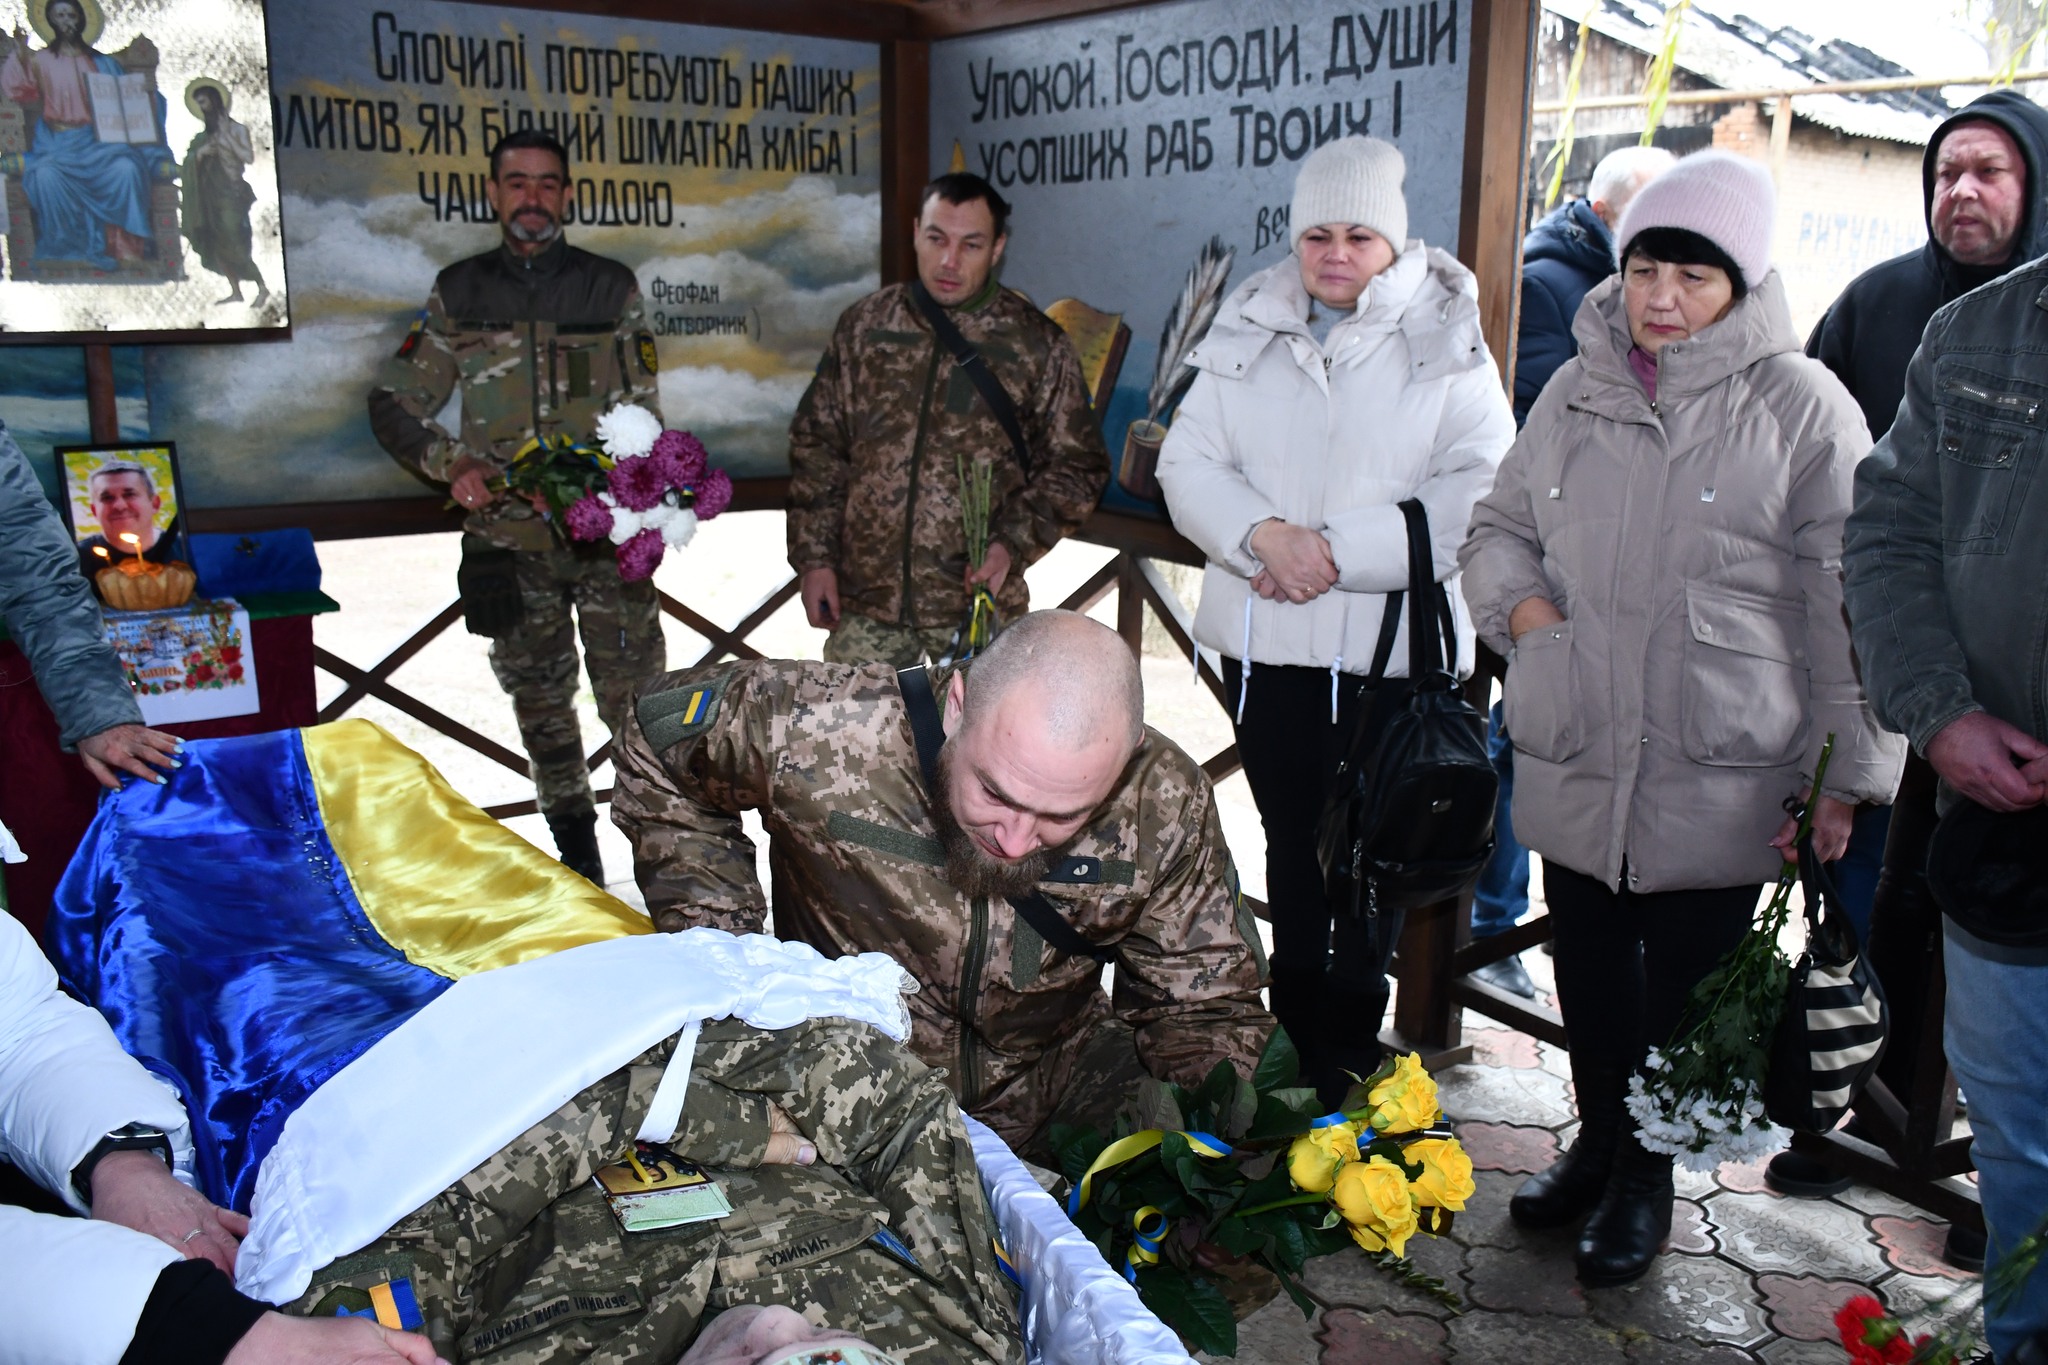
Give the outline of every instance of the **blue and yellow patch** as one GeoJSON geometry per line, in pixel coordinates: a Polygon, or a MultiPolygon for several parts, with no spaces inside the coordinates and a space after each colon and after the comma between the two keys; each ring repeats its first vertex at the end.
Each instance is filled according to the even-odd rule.
{"type": "Polygon", "coordinates": [[[418,345],[428,320],[428,311],[423,308],[416,315],[396,354],[398,359],[408,359],[418,345]]]}
{"type": "Polygon", "coordinates": [[[636,334],[637,355],[644,372],[650,376],[657,374],[659,365],[657,348],[654,337],[650,331],[643,329],[636,334]]]}
{"type": "Polygon", "coordinates": [[[423,1316],[409,1278],[397,1278],[387,1281],[376,1281],[366,1284],[346,1284],[335,1287],[322,1297],[313,1310],[312,1316],[321,1317],[355,1316],[373,1318],[379,1325],[395,1330],[414,1331],[423,1323],[423,1316]]]}
{"type": "Polygon", "coordinates": [[[658,753],[705,732],[715,720],[726,679],[720,677],[702,682],[684,684],[670,690],[643,696],[636,707],[639,721],[651,747],[658,753]]]}

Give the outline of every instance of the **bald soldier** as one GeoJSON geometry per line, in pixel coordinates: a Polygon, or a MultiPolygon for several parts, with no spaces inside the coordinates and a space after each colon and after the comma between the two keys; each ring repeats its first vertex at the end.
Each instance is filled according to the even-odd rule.
{"type": "Polygon", "coordinates": [[[1079,614],[1047,610],[1022,616],[972,663],[952,670],[776,661],[731,663],[664,675],[642,689],[621,743],[612,814],[635,848],[636,875],[658,927],[673,931],[704,924],[737,932],[761,932],[767,909],[740,812],[758,810],[769,834],[777,933],[833,956],[875,950],[895,956],[923,985],[910,1000],[913,1052],[945,1073],[961,1104],[1019,1151],[1043,1159],[1051,1122],[1106,1124],[1145,1074],[1193,1086],[1221,1059],[1248,1077],[1274,1023],[1258,1001],[1266,966],[1224,842],[1209,781],[1187,753],[1146,725],[1136,660],[1115,633],[1079,614]],[[1114,1000],[1102,990],[1103,964],[1116,965],[1114,1000]]]}

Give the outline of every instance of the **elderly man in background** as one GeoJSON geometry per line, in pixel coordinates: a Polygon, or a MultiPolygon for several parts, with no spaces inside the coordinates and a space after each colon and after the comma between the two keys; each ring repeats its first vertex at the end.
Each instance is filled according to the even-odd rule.
{"type": "Polygon", "coordinates": [[[882,289],[846,310],[791,423],[788,552],[810,625],[829,631],[824,658],[843,663],[889,662],[901,668],[944,656],[976,588],[986,587],[1005,621],[1029,609],[1023,570],[1076,529],[1094,507],[1109,474],[1107,457],[1078,358],[1062,330],[1020,294],[1001,288],[995,273],[1007,244],[1008,202],[981,176],[953,172],[927,185],[913,232],[919,279],[882,289]],[[988,468],[987,549],[981,565],[970,564],[964,530],[962,473],[988,468]]]}
{"type": "Polygon", "coordinates": [[[1074,613],[1047,611],[1024,615],[969,665],[949,671],[777,661],[733,662],[664,676],[643,688],[620,749],[613,817],[635,845],[636,875],[658,927],[761,932],[767,909],[739,814],[758,810],[771,838],[775,932],[835,956],[874,950],[892,954],[924,987],[910,998],[913,1052],[946,1073],[960,1103],[1028,1158],[1046,1162],[1052,1122],[1106,1124],[1145,1074],[1194,1085],[1221,1059],[1249,1077],[1274,1023],[1258,1001],[1265,967],[1218,821],[1213,789],[1197,763],[1142,721],[1142,687],[1133,655],[1111,630],[1074,613]],[[1101,989],[1103,963],[1116,964],[1114,1000],[1101,989]]]}
{"type": "MultiPolygon", "coordinates": [[[[2015,91],[1996,91],[1975,100],[1937,128],[1925,151],[1923,181],[1929,240],[1921,247],[1878,265],[1853,280],[1818,323],[1805,349],[1836,373],[1862,409],[1874,439],[1883,439],[1899,412],[1909,363],[1935,310],[2048,251],[2048,213],[2042,212],[2044,176],[2048,176],[2048,111],[2015,91]]],[[[1941,920],[1923,874],[1935,813],[1936,772],[1918,753],[1909,755],[1894,805],[1861,807],[1849,854],[1836,872],[1846,907],[1867,931],[1869,956],[1891,1006],[1894,1033],[1878,1075],[1902,1098],[1910,1084],[1918,1034],[1932,1024],[1926,998],[1929,959],[1942,953],[1941,920]]],[[[1815,1156],[1786,1151],[1768,1163],[1766,1182],[1781,1193],[1821,1198],[1845,1190],[1852,1181],[1815,1156]]],[[[1971,1270],[1983,1265],[1983,1236],[1973,1229],[1951,1227],[1945,1251],[1950,1262],[1971,1270]]]]}
{"type": "MultiPolygon", "coordinates": [[[[1586,293],[1613,274],[1616,267],[1614,229],[1638,192],[1673,163],[1673,154],[1658,147],[1628,146],[1606,154],[1594,167],[1585,197],[1571,201],[1545,217],[1525,238],[1515,360],[1513,413],[1518,431],[1552,374],[1576,353],[1571,324],[1586,293]]],[[[1529,851],[1514,838],[1512,817],[1513,749],[1498,702],[1489,714],[1489,754],[1499,778],[1495,825],[1496,847],[1474,890],[1471,927],[1474,938],[1493,936],[1511,927],[1528,912],[1529,851]]],[[[1516,954],[1476,970],[1472,975],[1510,993],[1533,999],[1536,987],[1516,954]]]]}

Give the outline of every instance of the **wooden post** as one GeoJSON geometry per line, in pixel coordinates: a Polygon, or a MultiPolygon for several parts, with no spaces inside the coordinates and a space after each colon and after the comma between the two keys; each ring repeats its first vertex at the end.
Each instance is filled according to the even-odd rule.
{"type": "Polygon", "coordinates": [[[116,388],[111,347],[103,342],[83,346],[90,439],[96,444],[116,443],[120,438],[116,388]]]}
{"type": "Polygon", "coordinates": [[[1127,552],[1119,552],[1116,562],[1118,571],[1117,631],[1135,655],[1142,661],[1145,608],[1143,571],[1139,559],[1127,552]]]}
{"type": "Polygon", "coordinates": [[[1770,144],[1770,165],[1774,181],[1782,194],[1788,157],[1793,118],[1793,101],[1790,94],[1779,96],[1775,103],[1770,144]]]}
{"type": "Polygon", "coordinates": [[[883,141],[882,179],[881,269],[884,284],[909,281],[917,275],[910,228],[920,212],[919,193],[930,178],[930,43],[921,40],[895,39],[882,43],[883,141]]]}
{"type": "Polygon", "coordinates": [[[1529,112],[1538,7],[1532,0],[1474,0],[1458,257],[1478,278],[1483,335],[1500,367],[1505,385],[1512,390],[1523,210],[1526,187],[1529,112]]]}

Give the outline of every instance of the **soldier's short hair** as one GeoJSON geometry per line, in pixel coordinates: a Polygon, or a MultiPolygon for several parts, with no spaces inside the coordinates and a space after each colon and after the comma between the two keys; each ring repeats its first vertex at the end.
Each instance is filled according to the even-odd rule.
{"type": "Polygon", "coordinates": [[[559,160],[565,181],[569,175],[570,163],[564,145],[551,134],[536,128],[524,128],[502,135],[491,148],[489,154],[490,176],[493,181],[498,180],[502,155],[507,152],[524,149],[540,149],[551,153],[559,160]]]}
{"type": "Polygon", "coordinates": [[[987,179],[969,172],[952,172],[935,178],[925,186],[919,201],[920,215],[934,197],[952,205],[959,206],[981,201],[988,205],[992,217],[995,238],[1005,237],[1011,206],[987,179]]]}
{"type": "Polygon", "coordinates": [[[139,462],[117,458],[104,461],[91,471],[87,481],[89,486],[92,480],[107,475],[126,473],[137,475],[141,478],[147,492],[154,496],[155,491],[153,479],[148,469],[139,462]]]}
{"type": "Polygon", "coordinates": [[[1061,610],[1029,612],[1007,627],[970,663],[962,723],[970,725],[1016,686],[1030,686],[1045,704],[1049,726],[1060,738],[1081,744],[1110,729],[1121,729],[1134,751],[1143,738],[1143,680],[1134,655],[1113,630],[1079,613],[1061,610]]]}

